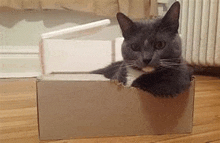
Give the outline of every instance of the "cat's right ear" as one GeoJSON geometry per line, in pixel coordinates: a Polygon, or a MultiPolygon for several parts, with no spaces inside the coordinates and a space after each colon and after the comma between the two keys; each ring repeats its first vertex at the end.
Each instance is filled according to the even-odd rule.
{"type": "Polygon", "coordinates": [[[118,14],[117,12],[117,16],[116,14],[118,22],[122,31],[122,34],[125,39],[130,37],[133,32],[135,31],[136,27],[136,26],[132,20],[127,17],[127,16],[122,13],[119,12],[118,14]]]}
{"type": "Polygon", "coordinates": [[[180,4],[177,0],[170,8],[163,18],[162,20],[162,24],[161,27],[162,25],[165,29],[169,29],[169,30],[174,32],[178,32],[179,22],[180,8],[180,4]]]}

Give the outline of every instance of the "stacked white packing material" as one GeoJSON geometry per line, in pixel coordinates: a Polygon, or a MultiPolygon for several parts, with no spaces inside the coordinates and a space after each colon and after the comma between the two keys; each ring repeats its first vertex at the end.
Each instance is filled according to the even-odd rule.
{"type": "Polygon", "coordinates": [[[87,36],[93,34],[101,30],[105,27],[111,23],[109,19],[99,21],[95,22],[64,29],[47,33],[41,35],[42,39],[40,43],[40,55],[42,70],[42,74],[58,73],[62,72],[86,72],[100,68],[101,68],[109,64],[115,60],[111,57],[114,57],[112,52],[115,51],[111,48],[113,48],[112,41],[94,40],[77,40],[73,38],[87,36]]]}

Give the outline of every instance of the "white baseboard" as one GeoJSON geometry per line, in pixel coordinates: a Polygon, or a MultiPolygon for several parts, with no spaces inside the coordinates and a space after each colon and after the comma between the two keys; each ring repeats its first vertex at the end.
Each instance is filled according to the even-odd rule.
{"type": "Polygon", "coordinates": [[[0,46],[0,54],[38,54],[39,52],[39,47],[37,46],[0,46]]]}
{"type": "Polygon", "coordinates": [[[37,77],[41,75],[41,73],[39,72],[30,72],[24,73],[26,72],[22,73],[17,73],[14,72],[10,73],[1,73],[0,78],[17,78],[32,77],[37,77]]]}
{"type": "Polygon", "coordinates": [[[41,73],[40,67],[40,63],[39,56],[38,55],[39,51],[37,46],[1,46],[0,49],[0,78],[10,78],[31,77],[35,77],[40,75],[41,73]]]}

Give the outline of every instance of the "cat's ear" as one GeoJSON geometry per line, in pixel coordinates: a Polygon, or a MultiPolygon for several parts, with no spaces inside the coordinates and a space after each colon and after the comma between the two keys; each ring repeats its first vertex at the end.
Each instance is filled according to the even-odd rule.
{"type": "Polygon", "coordinates": [[[172,5],[168,11],[162,19],[162,27],[163,25],[165,29],[167,28],[172,31],[175,32],[177,32],[178,31],[179,23],[180,6],[180,4],[178,1],[176,2],[172,5]]]}
{"type": "Polygon", "coordinates": [[[122,31],[122,34],[124,38],[129,38],[130,35],[134,32],[136,27],[133,21],[127,17],[127,16],[122,13],[118,12],[120,13],[117,13],[117,16],[116,14],[118,22],[122,31]]]}

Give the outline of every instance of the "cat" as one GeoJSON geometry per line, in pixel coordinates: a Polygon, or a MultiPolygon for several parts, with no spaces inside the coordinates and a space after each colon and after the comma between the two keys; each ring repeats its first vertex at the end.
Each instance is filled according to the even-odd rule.
{"type": "Polygon", "coordinates": [[[164,17],[146,21],[144,22],[134,22],[124,14],[119,12],[116,16],[124,38],[122,45],[122,53],[123,61],[116,62],[104,68],[93,71],[90,73],[97,74],[103,74],[107,78],[112,80],[116,80],[124,85],[128,87],[134,87],[152,93],[152,95],[160,97],[174,97],[178,95],[183,92],[190,87],[191,77],[192,73],[187,65],[184,61],[181,55],[181,40],[178,33],[179,22],[180,4],[179,2],[175,2],[170,8],[167,12],[164,17]]]}

